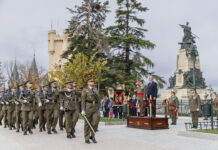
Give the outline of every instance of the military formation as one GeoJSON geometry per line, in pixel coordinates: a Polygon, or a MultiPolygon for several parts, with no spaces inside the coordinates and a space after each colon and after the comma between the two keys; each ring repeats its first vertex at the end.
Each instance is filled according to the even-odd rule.
{"type": "Polygon", "coordinates": [[[81,89],[77,88],[77,81],[67,81],[63,89],[58,88],[56,81],[49,81],[45,84],[41,85],[36,89],[33,88],[33,83],[29,80],[21,83],[17,83],[16,86],[13,86],[6,90],[5,87],[0,92],[0,125],[11,130],[16,130],[16,132],[23,132],[23,135],[33,134],[33,130],[38,124],[40,132],[47,132],[47,134],[58,134],[57,129],[57,125],[59,121],[60,130],[66,130],[67,138],[69,139],[76,138],[75,131],[75,127],[80,116],[80,107],[79,102],[82,101],[82,115],[85,121],[84,130],[85,143],[90,144],[90,139],[93,143],[97,143],[95,138],[95,134],[97,130],[100,119],[100,114],[99,110],[100,106],[100,99],[96,89],[95,88],[95,84],[93,79],[88,79],[87,84],[87,88],[81,89]]]}

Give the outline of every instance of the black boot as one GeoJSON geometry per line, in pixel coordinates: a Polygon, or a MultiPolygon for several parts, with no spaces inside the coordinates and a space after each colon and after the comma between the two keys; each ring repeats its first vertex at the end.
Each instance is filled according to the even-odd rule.
{"type": "Polygon", "coordinates": [[[91,139],[93,143],[97,143],[96,139],[94,139],[96,138],[91,136],[90,139],[91,139]]]}
{"type": "Polygon", "coordinates": [[[75,134],[73,133],[71,133],[72,138],[76,138],[75,134]]]}
{"type": "Polygon", "coordinates": [[[30,134],[33,134],[32,130],[30,129],[28,130],[30,134]]]}
{"type": "Polygon", "coordinates": [[[2,126],[2,122],[0,122],[0,126],[2,126]]]}
{"type": "Polygon", "coordinates": [[[26,130],[23,135],[27,135],[27,134],[26,130]]]}
{"type": "Polygon", "coordinates": [[[70,139],[73,137],[71,135],[67,135],[67,138],[70,139]]]}
{"type": "Polygon", "coordinates": [[[48,131],[48,134],[52,134],[51,131],[48,131]]]}
{"type": "Polygon", "coordinates": [[[89,140],[85,140],[86,145],[87,144],[90,144],[90,141],[89,140]]]}
{"type": "Polygon", "coordinates": [[[16,132],[19,132],[19,129],[17,129],[16,132]]]}
{"type": "Polygon", "coordinates": [[[53,131],[56,135],[57,133],[56,129],[52,129],[52,133],[53,131]]]}
{"type": "Polygon", "coordinates": [[[40,128],[39,132],[42,132],[42,128],[40,128]]]}
{"type": "Polygon", "coordinates": [[[60,130],[63,131],[63,128],[61,126],[60,130]]]}
{"type": "Polygon", "coordinates": [[[9,130],[12,130],[12,127],[9,127],[9,130]]]}
{"type": "Polygon", "coordinates": [[[46,131],[45,125],[43,128],[43,131],[46,131]]]}

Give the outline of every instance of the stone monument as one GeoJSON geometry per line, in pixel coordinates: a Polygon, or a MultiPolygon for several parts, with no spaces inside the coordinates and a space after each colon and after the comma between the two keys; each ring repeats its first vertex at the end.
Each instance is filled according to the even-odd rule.
{"type": "MultiPolygon", "coordinates": [[[[170,77],[169,80],[170,85],[166,91],[162,93],[161,98],[170,97],[170,94],[171,90],[175,90],[177,95],[179,99],[187,99],[189,94],[190,88],[193,88],[193,63],[189,55],[192,46],[194,45],[197,53],[197,48],[195,45],[195,39],[197,36],[192,33],[188,22],[187,21],[186,25],[179,25],[183,28],[184,34],[181,44],[180,42],[181,47],[177,56],[177,65],[176,70],[173,76],[170,77]]],[[[197,93],[203,98],[203,94],[205,93],[206,89],[205,79],[203,78],[202,73],[200,69],[200,62],[198,54],[196,57],[195,66],[195,83],[197,93]]]]}

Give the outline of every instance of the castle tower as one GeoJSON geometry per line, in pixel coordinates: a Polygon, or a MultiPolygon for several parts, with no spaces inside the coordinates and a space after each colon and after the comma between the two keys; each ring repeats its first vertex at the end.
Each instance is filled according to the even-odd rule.
{"type": "Polygon", "coordinates": [[[48,51],[49,57],[48,70],[49,72],[54,70],[54,66],[56,65],[60,66],[64,64],[64,63],[68,61],[60,56],[64,53],[63,52],[67,50],[69,45],[68,36],[66,30],[64,30],[62,35],[57,35],[56,30],[51,29],[51,30],[48,31],[48,51]]]}

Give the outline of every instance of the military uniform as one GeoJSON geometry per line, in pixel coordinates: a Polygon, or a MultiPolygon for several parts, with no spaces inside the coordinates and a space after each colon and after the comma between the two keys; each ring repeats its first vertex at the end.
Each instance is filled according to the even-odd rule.
{"type": "Polygon", "coordinates": [[[21,103],[19,102],[19,98],[18,101],[15,97],[14,102],[16,105],[15,104],[15,109],[16,123],[17,132],[19,132],[20,129],[22,125],[22,118],[21,103]]]}
{"type": "Polygon", "coordinates": [[[27,95],[24,95],[24,90],[21,94],[20,99],[20,103],[22,104],[21,108],[22,112],[23,125],[24,135],[26,135],[28,130],[31,135],[32,133],[32,131],[31,131],[33,123],[33,113],[34,101],[34,97],[35,95],[33,91],[32,90],[28,90],[27,89],[28,93],[27,95]]]}
{"type": "Polygon", "coordinates": [[[191,94],[189,97],[189,103],[190,111],[192,118],[193,127],[196,128],[198,127],[198,115],[200,107],[201,102],[200,101],[200,97],[196,92],[195,94],[191,94]]]}
{"type": "Polygon", "coordinates": [[[41,133],[44,129],[45,132],[46,117],[46,112],[45,103],[45,99],[44,98],[42,99],[39,98],[39,96],[36,97],[37,105],[39,106],[38,109],[39,123],[39,128],[41,133]]]}
{"type": "Polygon", "coordinates": [[[16,117],[15,114],[15,103],[14,101],[15,97],[15,93],[13,92],[14,93],[9,92],[8,95],[8,100],[7,98],[8,104],[7,106],[8,110],[8,121],[9,129],[12,130],[12,128],[15,128],[16,117]]]}
{"type": "Polygon", "coordinates": [[[8,116],[7,118],[8,114],[8,106],[7,108],[8,103],[5,98],[2,97],[2,101],[3,107],[2,105],[2,110],[0,118],[0,122],[3,118],[4,120],[4,127],[5,129],[8,125],[8,116]]]}
{"type": "Polygon", "coordinates": [[[1,92],[0,99],[0,125],[2,125],[2,117],[3,119],[2,114],[2,110],[4,103],[2,100],[2,94],[1,92]]]}
{"type": "Polygon", "coordinates": [[[145,103],[144,99],[145,97],[146,94],[147,96],[147,90],[146,86],[142,84],[143,85],[139,85],[137,88],[137,98],[138,104],[140,108],[140,117],[144,117],[146,115],[147,116],[146,108],[144,107],[143,107],[145,103]]]}
{"type": "Polygon", "coordinates": [[[179,109],[179,102],[177,97],[175,96],[171,96],[169,99],[169,113],[170,117],[172,120],[172,124],[175,125],[176,125],[177,115],[177,113],[179,109]]]}
{"type": "Polygon", "coordinates": [[[59,93],[57,89],[52,89],[51,92],[51,97],[50,97],[47,95],[45,95],[45,99],[46,103],[45,105],[46,111],[47,129],[49,134],[51,133],[51,128],[54,133],[57,133],[56,128],[57,123],[58,121],[59,107],[58,103],[59,99],[59,93]]]}
{"type": "MultiPolygon", "coordinates": [[[[88,88],[84,88],[82,92],[82,115],[84,111],[88,120],[96,133],[99,122],[100,114],[99,110],[100,106],[100,99],[98,95],[96,90],[93,89],[95,88],[89,87],[88,88]]],[[[90,135],[92,139],[95,139],[95,135],[91,130],[87,122],[85,120],[84,130],[84,134],[86,142],[87,143],[89,143],[90,135]]]]}
{"type": "Polygon", "coordinates": [[[79,94],[76,90],[69,91],[66,89],[61,92],[61,109],[63,109],[65,113],[65,128],[67,133],[67,137],[70,138],[75,137],[75,126],[78,120],[79,114],[77,102],[77,97],[79,94]]]}

